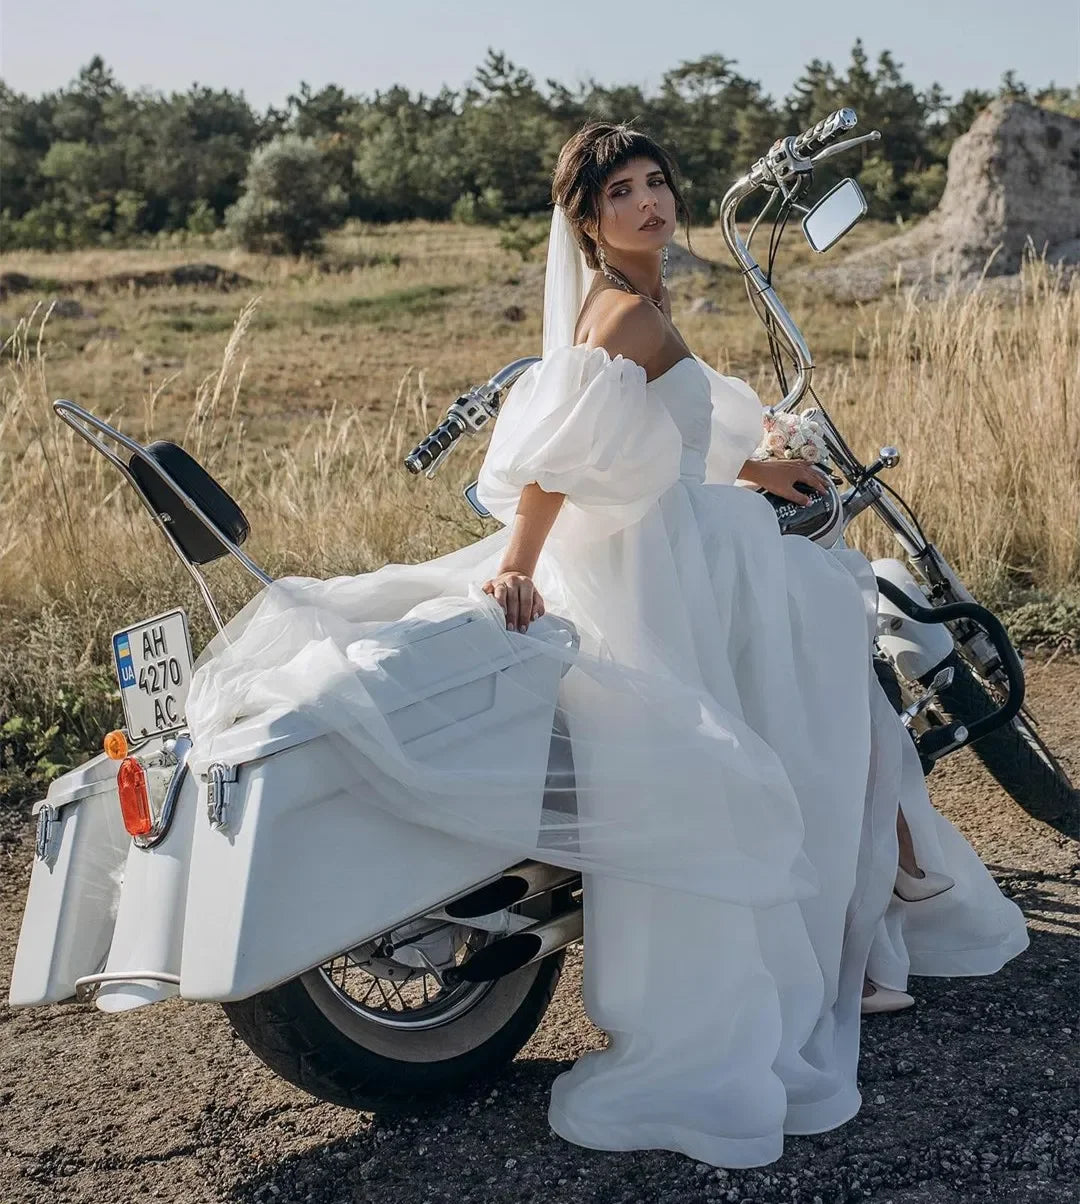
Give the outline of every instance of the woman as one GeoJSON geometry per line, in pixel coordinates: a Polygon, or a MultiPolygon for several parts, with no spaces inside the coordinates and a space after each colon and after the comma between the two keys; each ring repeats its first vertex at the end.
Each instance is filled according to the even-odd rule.
{"type": "MultiPolygon", "coordinates": [[[[762,638],[790,647],[792,662],[734,674],[738,704],[791,765],[806,834],[804,844],[822,885],[813,899],[756,911],[727,904],[692,904],[676,893],[600,877],[587,880],[586,1006],[612,1039],[608,1050],[588,1055],[554,1083],[550,1119],[555,1130],[582,1144],[621,1148],[664,1145],[722,1165],[747,1165],[779,1155],[782,1133],[816,1132],[846,1120],[859,1105],[854,1083],[860,994],[865,1012],[908,1006],[902,908],[923,908],[931,922],[914,930],[941,955],[930,972],[987,973],[1027,945],[1021,916],[1000,895],[969,848],[950,847],[962,888],[945,872],[942,836],[958,836],[929,806],[914,750],[875,683],[855,690],[872,645],[855,617],[860,581],[873,614],[870,567],[849,549],[837,554],[853,573],[847,582],[836,581],[827,555],[803,540],[776,540],[764,500],[719,484],[737,462],[737,478],[798,502],[809,501],[796,484],[824,487],[810,464],[746,459],[761,435],[760,411],[737,400],[730,380],[722,390],[673,325],[663,278],[663,253],[683,206],[668,155],[648,139],[624,127],[592,123],[565,144],[556,167],[553,194],[593,274],[563,354],[587,371],[602,349],[595,379],[613,376],[621,394],[667,410],[681,431],[681,485],[661,495],[652,514],[567,570],[573,592],[598,594],[628,560],[639,566],[636,588],[658,599],[649,647],[662,647],[673,669],[731,686],[731,661],[719,667],[709,659],[740,624],[730,572],[740,570],[791,601],[788,629],[775,614],[762,638]],[[695,927],[700,942],[691,977],[704,1002],[694,1013],[679,1007],[664,1026],[665,1002],[692,940],[657,941],[636,995],[627,990],[637,958],[619,939],[624,932],[683,931],[695,927]],[[837,732],[848,732],[848,757],[865,739],[853,709],[864,706],[872,717],[869,771],[850,796],[838,789],[843,750],[827,754],[837,732]],[[831,728],[803,747],[788,721],[793,707],[824,710],[831,728]],[[928,854],[942,869],[918,866],[911,831],[897,807],[902,791],[928,854]],[[824,673],[804,674],[811,643],[831,661],[824,673]],[[894,877],[900,895],[887,911],[894,877]],[[862,979],[869,960],[877,981],[862,979]]],[[[479,483],[484,503],[505,515],[509,493],[520,489],[515,525],[498,573],[484,585],[521,629],[544,610],[544,598],[531,579],[543,542],[566,499],[549,467],[556,448],[533,437],[545,414],[518,417],[526,404],[535,412],[546,400],[538,377],[531,398],[522,394],[510,428],[501,416],[479,483]]],[[[612,654],[632,661],[638,630],[612,654]]],[[[545,360],[559,355],[546,339],[545,360]]]]}
{"type": "Polygon", "coordinates": [[[762,432],[760,403],[744,383],[715,373],[688,349],[671,320],[661,264],[682,205],[669,155],[646,136],[625,126],[590,122],[563,147],[556,169],[544,306],[543,359],[520,377],[503,403],[479,477],[478,496],[505,528],[472,546],[419,565],[392,564],[361,577],[277,582],[250,604],[200,659],[188,703],[196,767],[213,757],[213,739],[239,716],[282,706],[305,710],[340,733],[377,801],[411,820],[584,872],[586,1010],[610,1039],[554,1081],[548,1120],[569,1141],[604,1149],[668,1148],[723,1167],[759,1166],[780,1156],[784,1134],[823,1132],[859,1110],[856,1076],[863,977],[900,991],[909,973],[990,973],[1027,944],[1021,914],[998,891],[966,842],[929,806],[916,753],[871,672],[876,596],[873,572],[861,554],[780,535],[771,505],[736,477],[801,501],[795,483],[820,484],[810,467],[748,462],[762,432]],[[433,763],[395,729],[377,705],[401,630],[469,612],[477,659],[496,650],[527,684],[500,705],[557,708],[553,745],[566,744],[539,777],[524,737],[510,728],[497,766],[459,749],[433,763]],[[918,863],[926,872],[922,894],[952,878],[951,889],[909,904],[896,899],[898,802],[902,799],[918,863]]]}

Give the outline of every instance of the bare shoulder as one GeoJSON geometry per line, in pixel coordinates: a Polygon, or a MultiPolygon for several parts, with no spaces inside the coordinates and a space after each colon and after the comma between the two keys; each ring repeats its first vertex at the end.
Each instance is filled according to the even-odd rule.
{"type": "Polygon", "coordinates": [[[603,347],[613,359],[618,354],[644,367],[655,361],[665,342],[666,330],[663,317],[654,305],[645,298],[613,289],[601,291],[594,299],[590,308],[587,345],[591,347],[603,347]]]}

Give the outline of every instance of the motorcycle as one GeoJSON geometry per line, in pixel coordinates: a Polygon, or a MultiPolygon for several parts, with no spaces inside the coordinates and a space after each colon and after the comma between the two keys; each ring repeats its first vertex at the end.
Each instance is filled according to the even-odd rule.
{"type": "MultiPolygon", "coordinates": [[[[511,863],[498,850],[406,822],[368,801],[331,740],[295,715],[267,721],[257,749],[229,759],[227,738],[204,775],[191,773],[183,707],[193,663],[186,614],[177,608],[114,633],[113,650],[126,726],[105,736],[104,752],[55,780],[34,808],[37,824],[34,862],[8,999],[13,1007],[91,1000],[104,1012],[121,1012],[175,996],[222,1005],[236,1033],[269,1068],[314,1096],[351,1108],[450,1090],[498,1072],[536,1031],[559,980],[567,946],[583,937],[581,877],[540,860],[511,863]]],[[[876,664],[929,773],[943,757],[970,744],[1006,789],[1027,809],[1067,807],[1076,794],[1025,710],[1023,666],[999,620],[974,600],[906,504],[880,477],[900,459],[893,447],[862,465],[816,396],[816,415],[841,484],[802,508],[772,497],[781,529],[829,543],[864,511],[873,511],[893,533],[906,558],[874,561],[880,590],[876,664]]],[[[744,274],[751,304],[766,328],[784,398],[773,409],[790,412],[812,389],[812,360],[802,335],[772,287],[773,268],[784,225],[798,211],[810,247],[825,253],[867,212],[858,183],[846,178],[808,207],[816,165],[880,135],[848,137],[857,115],[844,108],[797,136],[781,139],[726,192],[720,218],[726,245],[744,274]],[[745,241],[735,222],[739,204],[759,192],[767,197],[745,241]],[[752,255],[753,234],[771,212],[774,230],[764,271],[752,255]]],[[[55,414],[120,470],[192,577],[218,631],[226,626],[201,568],[229,555],[262,587],[272,581],[243,551],[249,525],[237,502],[180,446],[163,440],[143,446],[69,400],[57,400],[55,414]]],[[[408,704],[387,705],[386,718],[420,746],[438,750],[459,737],[480,757],[486,740],[505,741],[505,726],[487,733],[468,692],[482,680],[499,699],[501,682],[530,664],[477,656],[472,638],[467,678],[441,694],[443,716],[460,703],[461,719],[444,730],[421,730],[408,704]]],[[[517,359],[452,402],[445,418],[404,460],[409,472],[433,477],[462,437],[484,432],[507,390],[537,358],[517,359]]],[[[557,679],[520,692],[533,701],[515,717],[515,753],[535,763],[538,779],[573,771],[558,760],[557,679]]],[[[444,690],[433,668],[453,659],[469,616],[452,616],[400,636],[420,689],[444,690]]],[[[466,503],[483,516],[474,481],[464,492],[466,503]]]]}

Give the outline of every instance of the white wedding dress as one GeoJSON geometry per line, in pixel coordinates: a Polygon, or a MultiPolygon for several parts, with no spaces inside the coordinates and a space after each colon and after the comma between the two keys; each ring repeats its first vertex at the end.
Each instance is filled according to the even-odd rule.
{"type": "Polygon", "coordinates": [[[382,804],[417,822],[584,871],[584,1004],[610,1041],[554,1080],[548,1119],[568,1141],[604,1149],[667,1148],[722,1167],[762,1165],[781,1155],[784,1135],[835,1128],[858,1111],[859,1000],[867,966],[880,984],[903,989],[909,974],[991,974],[1028,944],[1022,913],[1000,893],[969,845],[929,803],[917,755],[871,671],[876,595],[873,571],[859,552],[780,535],[773,510],[757,492],[732,484],[761,434],[761,406],[749,387],[688,356],[651,382],[639,364],[599,348],[558,346],[519,378],[503,403],[479,477],[478,496],[497,518],[510,525],[521,489],[530,482],[567,494],[533,574],[549,612],[524,634],[507,632],[500,607],[478,587],[497,571],[509,528],[436,560],[326,581],[289,578],[266,589],[199,658],[188,705],[195,769],[213,759],[214,737],[243,718],[279,708],[302,709],[340,734],[382,804]],[[420,762],[381,720],[372,684],[393,671],[394,630],[435,620],[457,609],[481,616],[483,630],[518,656],[559,662],[559,702],[575,764],[573,804],[555,787],[524,809],[512,800],[533,797],[535,770],[456,759],[451,769],[420,762]],[[955,888],[929,901],[904,905],[891,895],[897,860],[896,811],[901,799],[921,866],[956,878],[955,888]],[[581,643],[568,651],[556,618],[570,619],[581,643]]]}

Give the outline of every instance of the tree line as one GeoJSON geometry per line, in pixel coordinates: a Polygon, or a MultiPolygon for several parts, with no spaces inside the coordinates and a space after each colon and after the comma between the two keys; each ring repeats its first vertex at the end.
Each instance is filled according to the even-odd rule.
{"type": "Polygon", "coordinates": [[[541,88],[531,74],[491,48],[467,86],[429,96],[396,86],[370,97],[351,95],[335,84],[314,91],[303,82],[283,107],[256,112],[241,93],[198,86],[172,94],[123,87],[100,57],[93,58],[67,87],[31,99],[0,82],[0,247],[54,250],[215,234],[255,249],[296,253],[317,250],[323,233],[350,218],[376,222],[422,218],[510,224],[549,206],[551,172],[561,143],[589,117],[636,123],[674,151],[694,222],[714,220],[726,186],[779,136],[799,130],[846,103],[857,110],[862,129],[881,128],[885,138],[846,159],[843,170],[858,177],[876,217],[905,219],[929,211],[941,195],[949,146],[995,94],[1017,96],[1080,116],[1080,89],[1049,87],[1033,90],[1007,72],[996,94],[971,88],[954,100],[936,85],[922,91],[906,79],[889,51],[872,62],[859,40],[843,70],[815,58],[778,102],[721,54],[708,54],[667,71],[653,95],[633,85],[605,87],[592,81],[570,88],[549,78],[541,88]]]}

